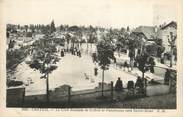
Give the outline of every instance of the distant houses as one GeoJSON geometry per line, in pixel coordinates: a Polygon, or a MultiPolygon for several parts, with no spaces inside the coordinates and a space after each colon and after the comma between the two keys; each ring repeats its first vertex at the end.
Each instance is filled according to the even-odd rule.
{"type": "MultiPolygon", "coordinates": [[[[161,40],[162,44],[162,46],[166,48],[165,49],[164,53],[169,53],[171,48],[169,43],[168,40],[171,36],[170,33],[174,35],[176,35],[177,31],[177,24],[174,20],[172,22],[158,26],[140,26],[130,31],[129,30],[129,26],[126,30],[128,36],[129,34],[133,39],[137,38],[141,39],[142,45],[148,45],[155,44],[157,40],[161,40]]],[[[14,40],[16,45],[23,46],[31,44],[34,41],[44,37],[43,31],[44,33],[46,29],[47,30],[48,30],[46,26],[37,25],[33,26],[24,26],[9,24],[7,24],[7,46],[10,41],[10,40],[14,40]]],[[[57,31],[53,33],[53,37],[58,38],[67,38],[66,35],[70,38],[74,38],[76,36],[80,42],[85,42],[89,40],[89,36],[94,29],[94,27],[82,27],[74,26],[68,27],[67,25],[66,29],[57,31]]],[[[103,35],[106,35],[107,33],[114,34],[110,37],[112,37],[114,42],[116,43],[117,39],[120,38],[125,38],[127,37],[122,37],[126,35],[125,30],[111,29],[106,29],[97,27],[94,32],[96,32],[91,34],[94,34],[98,40],[101,40],[103,35]],[[124,35],[121,37],[119,36],[124,35]]],[[[143,50],[142,48],[143,47],[137,49],[143,50]]]]}
{"type": "Polygon", "coordinates": [[[142,38],[148,41],[152,41],[153,40],[155,35],[156,35],[157,31],[157,27],[153,26],[139,26],[141,27],[137,27],[133,32],[133,33],[141,35],[140,34],[144,37],[142,38]]]}
{"type": "Polygon", "coordinates": [[[170,33],[174,33],[172,34],[175,35],[177,34],[177,23],[174,21],[171,22],[165,25],[160,25],[159,27],[157,26],[140,26],[133,30],[132,33],[136,35],[141,37],[141,38],[145,43],[146,44],[155,43],[155,42],[157,39],[162,40],[162,46],[166,48],[165,49],[164,53],[169,53],[170,51],[170,45],[168,41],[168,38],[170,38],[170,33]]]}
{"type": "Polygon", "coordinates": [[[10,49],[12,50],[13,49],[19,49],[21,47],[29,45],[33,45],[32,44],[34,41],[44,37],[44,34],[40,33],[40,30],[36,29],[38,30],[35,29],[33,32],[30,28],[26,28],[22,26],[17,25],[7,24],[7,39],[6,43],[7,45],[7,49],[9,49],[10,42],[12,42],[13,40],[14,43],[12,47],[14,47],[10,49]]]}

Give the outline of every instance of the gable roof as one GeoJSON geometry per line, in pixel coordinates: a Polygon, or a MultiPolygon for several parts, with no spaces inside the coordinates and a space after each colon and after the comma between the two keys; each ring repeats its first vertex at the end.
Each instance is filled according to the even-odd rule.
{"type": "Polygon", "coordinates": [[[152,39],[152,38],[155,34],[155,27],[153,26],[140,26],[136,28],[133,32],[138,33],[143,33],[145,35],[146,39],[149,39],[147,40],[151,39],[152,39]]]}
{"type": "Polygon", "coordinates": [[[166,25],[161,27],[162,30],[166,29],[168,27],[175,27],[173,28],[177,29],[177,23],[174,21],[172,21],[166,25]]]}
{"type": "Polygon", "coordinates": [[[133,32],[130,34],[132,38],[136,39],[140,39],[139,38],[144,42],[147,40],[144,40],[148,38],[143,34],[145,33],[139,32],[133,32]]]}

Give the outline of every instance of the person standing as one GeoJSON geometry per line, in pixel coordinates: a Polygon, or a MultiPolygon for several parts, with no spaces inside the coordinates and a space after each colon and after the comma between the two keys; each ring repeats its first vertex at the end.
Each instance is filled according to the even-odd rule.
{"type": "Polygon", "coordinates": [[[169,85],[169,81],[171,76],[170,74],[170,70],[168,68],[165,73],[164,82],[165,85],[169,85]]]}
{"type": "Polygon", "coordinates": [[[64,57],[64,52],[65,51],[61,50],[61,57],[64,57]]]}
{"type": "Polygon", "coordinates": [[[121,79],[120,78],[119,76],[118,79],[116,82],[115,87],[115,91],[122,91],[123,89],[123,83],[121,79]]]}
{"type": "Polygon", "coordinates": [[[138,76],[135,84],[135,87],[143,88],[144,86],[143,82],[140,76],[138,76]]]}
{"type": "Polygon", "coordinates": [[[78,50],[78,56],[81,57],[81,52],[82,51],[78,50]]]}
{"type": "Polygon", "coordinates": [[[97,76],[98,74],[98,68],[96,66],[94,69],[94,75],[97,76]]]}
{"type": "Polygon", "coordinates": [[[153,73],[154,73],[154,68],[155,64],[153,56],[152,58],[151,56],[149,60],[150,68],[150,72],[153,73]]]}

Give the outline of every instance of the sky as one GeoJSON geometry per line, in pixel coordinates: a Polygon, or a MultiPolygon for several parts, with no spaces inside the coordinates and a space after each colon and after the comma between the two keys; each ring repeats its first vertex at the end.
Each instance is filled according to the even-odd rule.
{"type": "Polygon", "coordinates": [[[53,20],[58,27],[60,24],[79,25],[89,25],[107,27],[113,27],[117,28],[131,26],[129,27],[133,27],[143,25],[149,25],[149,26],[161,24],[165,22],[169,22],[173,20],[176,21],[176,11],[175,7],[171,4],[159,5],[153,3],[149,3],[139,2],[141,0],[136,0],[136,2],[129,0],[112,0],[55,0],[4,0],[3,5],[3,12],[6,23],[21,24],[21,25],[30,24],[49,24],[53,20]]]}

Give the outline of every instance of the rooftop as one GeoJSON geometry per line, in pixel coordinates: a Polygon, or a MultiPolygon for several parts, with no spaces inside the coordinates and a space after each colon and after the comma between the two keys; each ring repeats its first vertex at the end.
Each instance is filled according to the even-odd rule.
{"type": "Polygon", "coordinates": [[[162,30],[166,29],[168,27],[175,27],[173,28],[177,29],[177,23],[175,21],[171,21],[171,22],[161,27],[162,30]]]}
{"type": "Polygon", "coordinates": [[[151,39],[152,39],[152,38],[155,34],[155,28],[157,27],[153,26],[140,26],[136,28],[133,32],[138,33],[143,33],[148,40],[151,39]]]}

